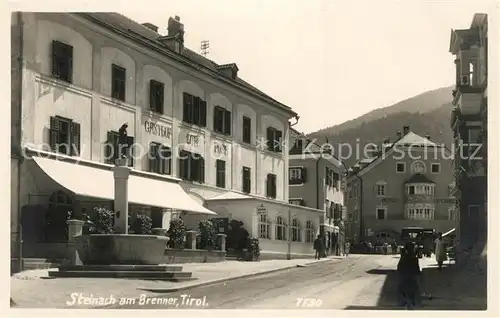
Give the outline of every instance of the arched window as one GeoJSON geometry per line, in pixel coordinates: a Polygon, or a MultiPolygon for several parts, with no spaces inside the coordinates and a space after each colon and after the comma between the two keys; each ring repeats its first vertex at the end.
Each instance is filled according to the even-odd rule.
{"type": "Polygon", "coordinates": [[[307,221],[306,224],[306,243],[310,243],[314,242],[315,232],[314,226],[312,222],[313,221],[307,221]]]}
{"type": "Polygon", "coordinates": [[[276,220],[276,232],[275,236],[276,240],[287,240],[286,229],[287,228],[285,219],[283,217],[279,216],[278,216],[276,220]]]}
{"type": "Polygon", "coordinates": [[[295,217],[292,221],[292,241],[295,242],[300,242],[302,241],[301,236],[301,230],[300,223],[295,217]]]}
{"type": "Polygon", "coordinates": [[[420,161],[416,161],[412,163],[411,168],[411,172],[414,173],[420,173],[422,174],[426,172],[426,167],[424,163],[425,162],[420,161]]]}
{"type": "Polygon", "coordinates": [[[259,238],[268,239],[270,239],[270,225],[268,219],[267,214],[260,214],[259,217],[259,225],[258,232],[259,238]]]}

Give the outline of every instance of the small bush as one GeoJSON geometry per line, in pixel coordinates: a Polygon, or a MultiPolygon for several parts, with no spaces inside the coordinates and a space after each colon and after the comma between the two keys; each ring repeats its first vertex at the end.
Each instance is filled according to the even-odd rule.
{"type": "Polygon", "coordinates": [[[86,218],[89,225],[89,234],[114,234],[114,218],[115,214],[113,211],[103,208],[95,207],[91,216],[86,218]]]}
{"type": "Polygon", "coordinates": [[[249,240],[248,249],[248,260],[252,261],[256,261],[259,260],[260,256],[260,247],[258,238],[253,238],[249,240]]]}
{"type": "Polygon", "coordinates": [[[152,218],[145,214],[137,214],[135,219],[131,226],[131,231],[135,234],[147,235],[151,235],[152,233],[152,218]]]}
{"type": "Polygon", "coordinates": [[[211,249],[216,247],[217,243],[217,233],[216,228],[212,221],[210,220],[204,220],[199,222],[200,243],[199,248],[202,249],[211,249]]]}
{"type": "Polygon", "coordinates": [[[184,246],[184,245],[186,238],[186,228],[182,219],[175,219],[170,221],[169,228],[167,232],[167,236],[169,237],[168,246],[171,248],[176,248],[184,246]]]}

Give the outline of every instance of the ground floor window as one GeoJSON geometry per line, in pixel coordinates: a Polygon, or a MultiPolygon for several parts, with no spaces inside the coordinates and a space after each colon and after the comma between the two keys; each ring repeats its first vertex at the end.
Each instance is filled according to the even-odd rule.
{"type": "Polygon", "coordinates": [[[276,235],[275,239],[278,240],[287,240],[286,229],[287,229],[286,222],[283,217],[279,216],[278,215],[276,222],[276,235]]]}
{"type": "Polygon", "coordinates": [[[310,243],[314,242],[315,232],[314,226],[312,222],[313,221],[307,221],[306,224],[306,243],[310,243]]]}
{"type": "Polygon", "coordinates": [[[292,224],[292,241],[295,242],[301,242],[301,230],[300,223],[297,219],[293,219],[292,224]]]}
{"type": "Polygon", "coordinates": [[[260,214],[259,217],[259,223],[258,234],[259,238],[270,239],[270,227],[268,219],[267,214],[260,214]]]}

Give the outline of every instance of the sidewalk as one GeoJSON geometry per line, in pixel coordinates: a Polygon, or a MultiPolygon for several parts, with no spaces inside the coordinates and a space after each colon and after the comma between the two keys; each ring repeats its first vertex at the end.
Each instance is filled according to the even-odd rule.
{"type": "Polygon", "coordinates": [[[105,303],[101,306],[93,304],[80,304],[70,305],[72,297],[77,297],[80,293],[87,297],[92,297],[137,298],[142,294],[151,295],[155,293],[168,292],[189,289],[197,286],[210,284],[283,270],[300,266],[305,266],[319,262],[337,262],[344,258],[335,256],[316,261],[311,259],[279,260],[270,260],[255,262],[228,261],[215,263],[202,263],[174,264],[183,266],[183,271],[192,272],[196,280],[178,283],[172,282],[105,278],[63,278],[47,279],[49,270],[36,270],[19,273],[11,277],[11,298],[19,308],[93,308],[105,306],[105,303]]]}

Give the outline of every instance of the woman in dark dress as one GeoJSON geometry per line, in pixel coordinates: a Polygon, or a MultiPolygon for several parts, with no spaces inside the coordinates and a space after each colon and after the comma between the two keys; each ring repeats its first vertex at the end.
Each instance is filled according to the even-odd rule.
{"type": "Polygon", "coordinates": [[[405,306],[410,309],[417,305],[419,302],[418,297],[420,297],[418,282],[421,273],[417,256],[414,244],[410,242],[405,244],[397,269],[400,275],[400,280],[398,290],[399,297],[401,305],[405,306]]]}

